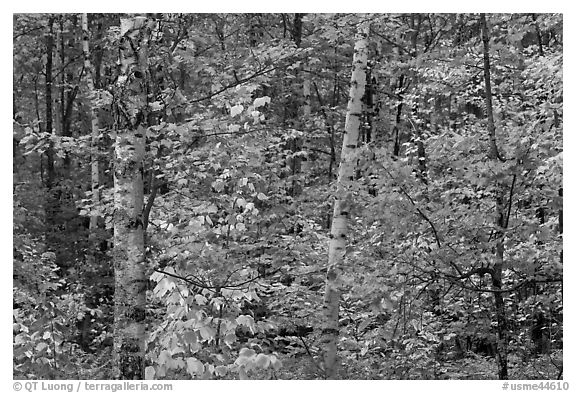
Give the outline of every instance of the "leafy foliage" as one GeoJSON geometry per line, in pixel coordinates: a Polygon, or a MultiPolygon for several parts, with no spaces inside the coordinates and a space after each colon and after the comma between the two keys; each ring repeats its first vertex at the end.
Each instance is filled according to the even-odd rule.
{"type": "MultiPolygon", "coordinates": [[[[506,162],[486,160],[489,148],[479,19],[471,14],[316,15],[312,14],[155,14],[156,23],[148,49],[146,156],[144,174],[147,274],[147,379],[323,379],[323,337],[321,316],[335,179],[345,121],[355,27],[361,21],[371,21],[369,73],[353,192],[354,198],[342,283],[338,345],[343,379],[490,379],[496,377],[496,316],[490,270],[494,263],[496,194],[503,190],[505,209],[503,295],[510,334],[509,357],[511,379],[555,379],[562,375],[563,308],[562,295],[562,169],[563,151],[562,16],[553,14],[489,15],[494,105],[498,143],[506,162]]],[[[108,378],[112,339],[113,291],[112,241],[114,145],[116,57],[119,37],[118,15],[89,14],[93,70],[82,69],[78,15],[16,15],[14,21],[14,376],[18,378],[108,378]],[[46,87],[47,24],[52,23],[56,42],[54,84],[46,87]],[[90,134],[90,105],[95,105],[101,129],[96,150],[90,134]],[[90,167],[96,159],[100,167],[99,202],[93,202],[90,167]],[[46,88],[53,92],[54,130],[47,130],[46,88]],[[92,72],[97,91],[88,91],[84,73],[92,72]],[[89,230],[90,216],[98,215],[98,228],[89,230]]]]}

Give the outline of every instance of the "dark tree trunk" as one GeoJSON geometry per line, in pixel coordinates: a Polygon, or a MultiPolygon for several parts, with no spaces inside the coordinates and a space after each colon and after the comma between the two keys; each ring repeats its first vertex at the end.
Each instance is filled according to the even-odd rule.
{"type": "MultiPolygon", "coordinates": [[[[53,57],[54,39],[53,28],[54,18],[50,16],[48,23],[49,31],[46,37],[46,61],[45,74],[46,72],[45,81],[45,108],[46,118],[45,122],[46,126],[46,132],[53,134],[53,113],[52,92],[53,78],[52,74],[53,70],[53,57]]],[[[52,145],[51,143],[46,152],[47,160],[46,186],[49,190],[53,187],[55,179],[54,158],[54,154],[52,145]]]]}
{"type": "MultiPolygon", "coordinates": [[[[495,260],[492,275],[492,287],[494,291],[494,302],[497,321],[497,338],[496,355],[498,366],[498,375],[499,379],[508,379],[508,365],[507,361],[508,349],[508,325],[503,294],[501,291],[502,287],[502,277],[504,257],[504,241],[505,219],[504,188],[501,181],[497,181],[495,188],[496,198],[495,245],[495,260]]],[[[503,160],[498,151],[495,131],[495,127],[493,115],[491,83],[488,27],[485,14],[480,14],[482,33],[484,64],[485,96],[488,127],[490,142],[489,158],[495,160],[503,160]]]]}
{"type": "Polygon", "coordinates": [[[482,32],[484,66],[485,95],[486,107],[486,111],[488,123],[488,131],[490,143],[490,154],[491,158],[502,159],[498,151],[496,139],[495,124],[494,122],[492,96],[490,61],[490,53],[488,27],[485,14],[481,14],[480,17],[482,32]]]}
{"type": "MultiPolygon", "coordinates": [[[[50,142],[45,152],[46,160],[46,173],[44,178],[46,189],[45,212],[45,240],[47,249],[55,252],[59,250],[54,234],[57,212],[59,208],[59,198],[56,187],[55,159],[54,148],[52,142],[50,142]]],[[[46,132],[53,135],[53,104],[52,99],[53,77],[53,68],[54,32],[53,27],[54,21],[54,17],[50,17],[48,21],[48,32],[46,35],[46,53],[45,76],[45,118],[46,132]]]]}

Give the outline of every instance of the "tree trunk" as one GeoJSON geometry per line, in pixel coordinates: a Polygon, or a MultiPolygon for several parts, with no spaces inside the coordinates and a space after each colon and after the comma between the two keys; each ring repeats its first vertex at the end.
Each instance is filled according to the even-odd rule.
{"type": "MultiPolygon", "coordinates": [[[[66,34],[65,26],[66,20],[64,15],[61,15],[59,23],[60,27],[58,42],[60,49],[60,61],[61,85],[59,91],[59,96],[60,106],[59,117],[60,135],[67,137],[72,137],[71,129],[73,108],[75,99],[79,90],[78,84],[70,89],[74,78],[72,68],[66,66],[66,60],[70,61],[71,56],[66,57],[66,47],[71,48],[75,47],[74,35],[70,33],[66,34]]],[[[66,153],[63,162],[64,169],[68,171],[73,167],[71,157],[66,153]]],[[[71,14],[72,23],[76,18],[71,14]]]]}
{"type": "Polygon", "coordinates": [[[151,27],[145,17],[135,17],[121,20],[121,33],[120,52],[121,72],[118,83],[119,104],[124,107],[117,110],[117,135],[115,143],[114,180],[114,249],[115,287],[114,343],[115,377],[121,379],[144,379],[145,313],[145,293],[146,289],[144,232],[143,223],[143,162],[145,147],[147,95],[146,83],[148,78],[147,61],[147,43],[151,27]]]}
{"type": "MultiPolygon", "coordinates": [[[[56,182],[55,159],[54,149],[52,141],[50,141],[45,153],[46,157],[46,171],[45,182],[46,190],[45,213],[45,239],[47,249],[56,252],[58,251],[58,247],[55,243],[55,236],[54,234],[56,217],[59,206],[59,199],[55,188],[56,182]]],[[[52,95],[53,83],[53,64],[54,40],[54,33],[53,26],[55,18],[51,16],[48,21],[48,27],[49,31],[46,35],[46,54],[45,77],[45,123],[46,127],[45,131],[50,134],[53,134],[53,99],[52,95]]]]}
{"type": "Polygon", "coordinates": [[[309,73],[309,67],[310,66],[306,65],[304,70],[303,93],[304,102],[303,109],[303,114],[306,121],[311,114],[311,85],[309,73]]]}
{"type": "Polygon", "coordinates": [[[487,120],[488,120],[488,129],[490,144],[490,158],[495,158],[500,160],[501,158],[498,151],[496,140],[495,126],[493,112],[490,66],[489,39],[488,29],[485,14],[481,14],[480,17],[482,32],[484,67],[485,95],[487,120]]]}
{"type": "Polygon", "coordinates": [[[542,36],[538,21],[537,20],[537,15],[533,13],[532,16],[536,32],[537,39],[538,43],[539,55],[543,57],[544,55],[543,43],[542,36]]]}
{"type": "MultiPolygon", "coordinates": [[[[83,45],[84,65],[86,71],[86,77],[88,88],[88,92],[91,115],[91,180],[92,202],[94,208],[96,208],[100,202],[99,179],[99,125],[98,112],[94,103],[96,92],[91,71],[91,66],[89,44],[88,15],[83,12],[82,17],[83,45]]],[[[98,226],[98,214],[92,212],[90,218],[89,230],[92,237],[98,226]]]]}
{"type": "Polygon", "coordinates": [[[496,209],[497,218],[496,219],[496,250],[494,267],[492,277],[492,286],[494,290],[494,302],[496,311],[497,327],[496,359],[498,364],[498,376],[500,380],[508,379],[508,367],[507,363],[508,347],[508,327],[503,293],[499,292],[502,288],[502,282],[504,246],[504,212],[505,208],[504,203],[504,190],[499,183],[497,186],[496,209]]]}
{"type": "Polygon", "coordinates": [[[356,161],[354,156],[358,143],[361,119],[362,99],[365,91],[366,81],[367,55],[367,39],[369,28],[368,23],[364,23],[359,26],[356,43],[354,50],[353,65],[349,97],[337,184],[334,207],[330,240],[323,312],[324,319],[322,333],[325,345],[324,351],[324,370],[326,379],[337,379],[339,375],[339,363],[337,353],[337,346],[339,327],[339,310],[341,291],[341,278],[346,249],[346,242],[352,197],[349,186],[354,180],[356,161]]]}
{"type": "MultiPolygon", "coordinates": [[[[291,140],[290,147],[293,154],[290,160],[290,167],[292,180],[289,192],[290,196],[295,197],[299,195],[302,191],[302,185],[297,178],[298,175],[301,171],[301,157],[297,154],[302,150],[303,142],[301,138],[296,136],[291,140]]],[[[293,23],[293,29],[292,34],[294,42],[297,47],[300,47],[302,39],[302,21],[304,14],[300,13],[295,13],[293,23]]],[[[296,122],[300,128],[303,128],[303,122],[296,122]]],[[[308,75],[304,74],[304,81],[308,81],[308,75]]],[[[306,102],[304,102],[303,107],[306,112],[306,102]]],[[[294,114],[298,114],[298,110],[294,110],[294,114]]],[[[291,101],[296,105],[298,101],[291,101]]],[[[308,98],[309,96],[309,83],[308,85],[308,98]]],[[[304,91],[303,93],[304,99],[306,94],[304,91]]],[[[296,70],[296,75],[298,74],[298,70],[296,70]]],[[[301,70],[299,74],[303,74],[301,70]]]]}
{"type": "Polygon", "coordinates": [[[64,101],[66,81],[65,80],[65,53],[63,35],[64,27],[63,16],[59,14],[58,21],[59,29],[56,34],[55,46],[56,48],[56,56],[54,56],[54,67],[60,76],[60,80],[57,84],[57,97],[55,100],[55,106],[57,109],[54,116],[54,124],[55,134],[62,135],[62,127],[64,115],[64,101]]]}
{"type": "MultiPolygon", "coordinates": [[[[499,379],[508,379],[508,367],[507,363],[508,347],[508,330],[504,298],[502,292],[502,279],[504,256],[505,205],[504,204],[504,188],[499,180],[495,186],[496,191],[495,248],[495,259],[492,277],[492,286],[494,290],[494,300],[497,322],[497,338],[496,355],[499,379]]],[[[496,138],[492,104],[489,45],[488,27],[485,14],[480,14],[482,33],[484,64],[485,97],[489,137],[490,143],[489,158],[495,160],[503,161],[498,151],[496,138]]]]}
{"type": "Polygon", "coordinates": [[[379,110],[377,90],[378,86],[376,78],[372,71],[372,67],[368,67],[367,74],[367,83],[365,96],[366,112],[366,120],[364,128],[364,136],[363,141],[366,143],[370,143],[376,140],[376,135],[374,135],[376,130],[376,125],[375,125],[379,110]]]}
{"type": "MultiPolygon", "coordinates": [[[[48,23],[49,27],[49,31],[46,37],[46,53],[45,84],[45,106],[46,118],[45,122],[46,126],[46,133],[53,134],[53,113],[52,92],[53,78],[52,74],[53,70],[53,60],[54,38],[53,26],[54,18],[50,16],[48,23]]],[[[54,159],[54,155],[52,143],[51,142],[46,152],[47,158],[47,163],[46,186],[49,190],[53,187],[55,179],[54,159]]]]}
{"type": "Polygon", "coordinates": [[[405,77],[402,73],[399,78],[397,83],[398,101],[396,108],[395,121],[393,128],[393,143],[394,141],[393,150],[393,156],[398,157],[400,152],[401,142],[401,123],[403,104],[403,97],[402,93],[404,86],[405,77]]]}

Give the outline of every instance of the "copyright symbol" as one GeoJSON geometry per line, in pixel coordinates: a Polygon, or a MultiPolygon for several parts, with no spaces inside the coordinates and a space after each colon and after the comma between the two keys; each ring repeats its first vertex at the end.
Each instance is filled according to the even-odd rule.
{"type": "Polygon", "coordinates": [[[22,388],[22,384],[19,382],[15,382],[13,385],[14,390],[16,391],[20,391],[22,388]]]}

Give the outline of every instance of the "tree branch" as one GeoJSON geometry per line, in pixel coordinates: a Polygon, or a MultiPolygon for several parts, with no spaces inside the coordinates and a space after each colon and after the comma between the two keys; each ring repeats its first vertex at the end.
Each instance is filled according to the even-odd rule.
{"type": "Polygon", "coordinates": [[[534,279],[524,280],[518,284],[506,289],[490,289],[478,288],[470,287],[460,283],[456,280],[453,282],[458,286],[465,289],[477,292],[496,293],[506,293],[513,292],[517,290],[526,285],[537,283],[544,283],[561,282],[564,280],[561,278],[551,278],[549,279],[538,280],[534,279]]]}
{"type": "MultiPolygon", "coordinates": [[[[419,214],[424,220],[428,222],[432,230],[438,247],[441,248],[441,244],[439,236],[434,224],[421,209],[417,206],[415,202],[412,198],[404,188],[403,186],[397,183],[398,186],[402,192],[408,199],[410,202],[416,209],[419,214]]],[[[385,167],[384,169],[393,181],[395,180],[391,173],[385,167]]]]}
{"type": "Polygon", "coordinates": [[[508,228],[508,225],[511,212],[512,200],[514,189],[515,184],[517,176],[518,175],[514,174],[513,177],[512,183],[510,187],[510,190],[508,204],[507,214],[505,222],[503,228],[504,229],[508,228]]]}
{"type": "Polygon", "coordinates": [[[454,276],[446,274],[443,275],[450,279],[462,280],[470,277],[477,274],[477,275],[482,276],[485,274],[488,274],[492,276],[494,273],[494,269],[490,267],[480,267],[471,270],[458,276],[454,276]]]}

